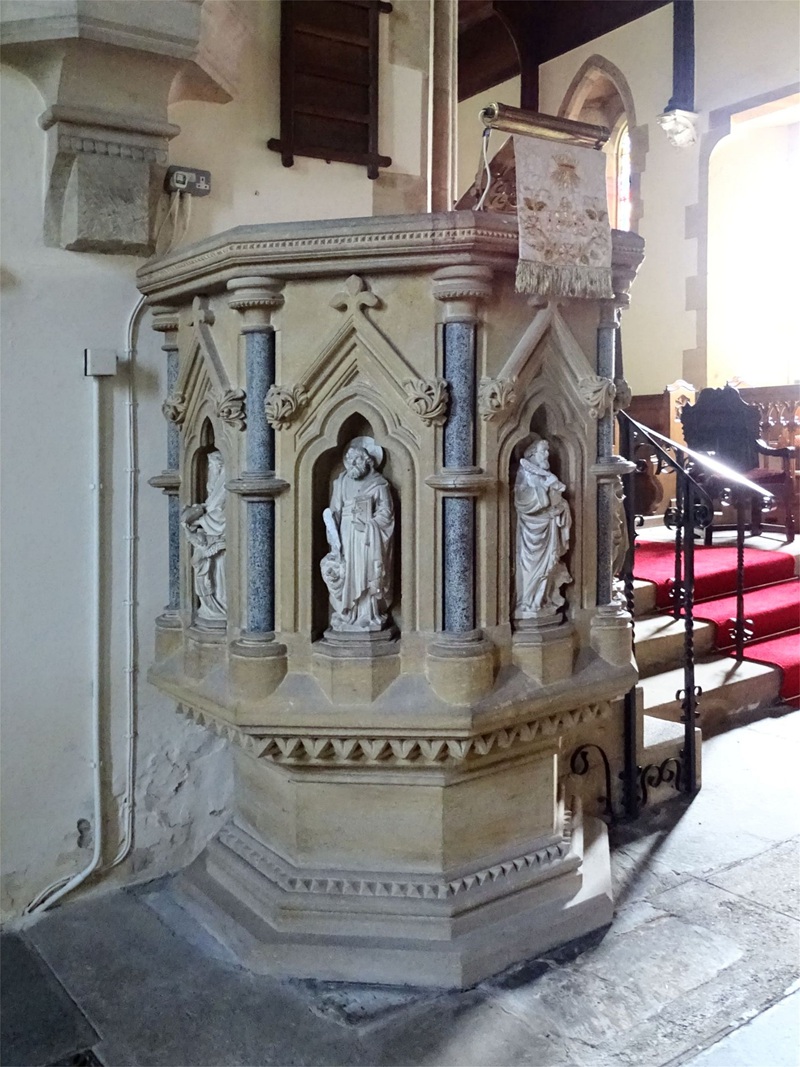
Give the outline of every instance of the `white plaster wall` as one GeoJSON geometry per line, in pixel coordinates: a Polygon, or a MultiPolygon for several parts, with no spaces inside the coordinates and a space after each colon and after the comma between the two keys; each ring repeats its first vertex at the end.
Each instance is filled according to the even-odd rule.
{"type": "MultiPolygon", "coordinates": [[[[481,109],[490,103],[498,102],[519,108],[521,78],[517,76],[461,102],[458,106],[457,185],[457,196],[462,196],[473,183],[481,160],[483,124],[479,117],[481,109]]],[[[491,136],[489,156],[493,157],[502,145],[507,135],[500,132],[494,132],[491,136]]]]}
{"type": "Polygon", "coordinates": [[[736,376],[749,386],[784,385],[800,380],[800,328],[797,323],[796,302],[800,287],[800,264],[796,255],[800,242],[800,215],[796,207],[800,182],[800,127],[796,124],[746,127],[721,140],[711,155],[709,177],[708,332],[709,386],[720,387],[736,376]]]}
{"type": "MultiPolygon", "coordinates": [[[[83,376],[83,347],[113,347],[124,353],[126,321],[138,298],[134,283],[135,259],[70,253],[42,244],[42,209],[45,135],[35,122],[44,105],[34,85],[15,70],[1,68],[3,140],[17,150],[3,153],[2,243],[2,417],[3,451],[2,563],[2,915],[17,915],[42,888],[85,867],[92,848],[78,848],[77,820],[93,820],[91,754],[91,580],[94,550],[91,541],[93,384],[83,376]]],[[[231,785],[223,745],[184,720],[143,680],[152,648],[152,620],[166,600],[166,498],[142,485],[139,560],[139,798],[135,855],[123,872],[125,877],[151,875],[186,864],[219,823],[231,785]]],[[[125,704],[125,617],[126,403],[127,366],[103,387],[102,442],[109,509],[104,526],[105,636],[101,692],[114,789],[107,789],[109,857],[117,851],[116,806],[124,788],[125,704]]],[[[163,468],[165,431],[159,408],[164,386],[164,361],[155,335],[145,327],[138,363],[140,466],[144,476],[163,468]]]]}
{"type": "MultiPolygon", "coordinates": [[[[668,5],[542,66],[540,74],[540,107],[543,112],[556,113],[576,73],[588,57],[597,53],[616,65],[626,77],[634,99],[637,125],[647,127],[649,143],[642,183],[643,216],[638,230],[646,242],[646,259],[632,288],[632,306],[622,317],[626,374],[635,393],[657,392],[704,361],[695,360],[699,295],[697,237],[687,238],[687,211],[697,211],[703,142],[684,150],[671,147],[656,121],[672,95],[672,7],[668,5]]],[[[696,106],[700,113],[700,137],[708,130],[709,112],[790,85],[798,80],[800,9],[792,0],[697,0],[695,6],[696,106]]],[[[704,241],[705,218],[695,224],[704,241]]]]}
{"type": "MultiPolygon", "coordinates": [[[[191,223],[181,245],[240,224],[372,215],[377,181],[370,180],[364,167],[297,156],[292,167],[284,168],[279,154],[266,148],[267,139],[280,136],[279,94],[280,26],[280,2],[254,2],[240,5],[250,28],[242,54],[241,81],[245,91],[224,106],[191,101],[178,102],[169,108],[169,120],[181,127],[181,133],[170,143],[170,162],[211,170],[213,195],[193,200],[191,223]]],[[[393,32],[408,31],[408,0],[402,0],[397,11],[381,19],[380,152],[392,158],[392,165],[381,174],[422,176],[424,139],[427,79],[414,65],[428,40],[417,41],[401,56],[391,46],[393,32]],[[401,18],[402,26],[392,26],[395,18],[401,18]]],[[[419,0],[412,0],[411,15],[423,12],[419,0]]]]}
{"type": "MultiPolygon", "coordinates": [[[[32,83],[15,69],[2,66],[2,385],[3,433],[2,586],[2,915],[13,918],[46,886],[85,867],[92,848],[78,848],[77,820],[92,820],[91,725],[91,470],[92,383],[83,377],[82,352],[89,345],[124,350],[126,321],[136,302],[135,271],[142,260],[68,252],[43,246],[45,135],[36,122],[46,105],[32,83]]],[[[153,623],[167,599],[167,499],[145,482],[164,467],[166,429],[160,407],[166,388],[161,340],[144,321],[135,372],[139,422],[138,687],[136,847],[130,860],[102,882],[145,880],[188,863],[225,818],[231,782],[228,752],[220,741],[186,721],[145,680],[153,645],[153,623]]],[[[170,107],[170,119],[183,129],[171,144],[170,160],[212,170],[213,195],[195,202],[187,242],[242,223],[370,215],[375,205],[375,186],[362,167],[300,158],[287,170],[265,142],[278,134],[278,2],[242,4],[250,23],[238,97],[229,104],[182,102],[170,107]]],[[[104,527],[105,639],[102,687],[107,788],[109,858],[117,850],[117,806],[125,785],[125,646],[126,366],[117,377],[104,387],[103,447],[110,507],[104,527]]],[[[428,7],[413,0],[397,0],[395,26],[382,29],[381,151],[393,157],[392,174],[403,183],[424,173],[428,7]]]]}

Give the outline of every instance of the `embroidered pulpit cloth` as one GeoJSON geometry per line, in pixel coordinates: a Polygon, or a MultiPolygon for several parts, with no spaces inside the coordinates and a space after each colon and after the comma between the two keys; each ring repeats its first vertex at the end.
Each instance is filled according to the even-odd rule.
{"type": "Polygon", "coordinates": [[[519,260],[516,278],[517,291],[555,297],[611,298],[613,294],[611,279],[611,237],[606,198],[605,155],[599,151],[526,136],[514,136],[519,230],[519,260]]]}

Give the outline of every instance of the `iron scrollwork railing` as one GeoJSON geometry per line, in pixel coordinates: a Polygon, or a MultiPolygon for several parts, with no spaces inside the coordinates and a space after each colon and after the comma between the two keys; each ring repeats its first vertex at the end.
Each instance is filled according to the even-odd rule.
{"type": "Polygon", "coordinates": [[[618,414],[621,454],[637,463],[637,469],[625,477],[625,511],[628,530],[628,551],[622,572],[628,610],[634,616],[634,570],[636,533],[643,521],[636,507],[636,477],[643,472],[643,461],[635,459],[637,448],[643,444],[655,457],[656,473],[669,469],[676,474],[676,494],[664,517],[667,527],[675,530],[674,575],[671,588],[672,612],[675,619],[684,621],[683,686],[675,695],[681,704],[684,729],[684,745],[679,757],[666,760],[660,765],[638,766],[636,746],[636,687],[626,695],[624,717],[623,801],[626,817],[635,818],[648,797],[648,790],[667,782],[690,795],[698,791],[695,730],[698,720],[698,704],[703,691],[695,682],[694,615],[695,554],[695,531],[705,531],[713,522],[715,500],[731,503],[737,510],[737,613],[730,626],[737,662],[742,660],[746,642],[752,634],[751,621],[744,618],[744,554],[745,512],[755,495],[770,501],[771,494],[707,455],[698,453],[644,426],[620,410],[618,414]]]}

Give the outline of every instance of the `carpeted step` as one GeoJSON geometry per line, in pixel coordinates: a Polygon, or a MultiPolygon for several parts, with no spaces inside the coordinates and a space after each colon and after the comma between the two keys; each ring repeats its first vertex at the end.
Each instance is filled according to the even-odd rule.
{"type": "Polygon", "coordinates": [[[781,669],[783,676],[781,691],[781,699],[786,703],[800,707],[800,629],[796,631],[750,644],[747,646],[745,654],[748,660],[775,665],[781,669]]]}
{"type": "MultiPolygon", "coordinates": [[[[695,601],[726,595],[736,592],[737,552],[736,547],[714,547],[696,546],[694,559],[695,579],[695,601]]],[[[674,545],[670,542],[636,540],[634,570],[636,578],[653,582],[656,587],[656,607],[667,608],[671,605],[670,591],[674,578],[674,545]]],[[[744,556],[746,589],[753,589],[792,578],[795,573],[795,562],[792,554],[751,548],[746,548],[744,556]]]]}
{"type": "MultiPolygon", "coordinates": [[[[749,621],[754,641],[800,629],[800,579],[792,579],[788,581],[745,593],[744,600],[744,618],[749,621]]],[[[694,611],[695,617],[713,623],[716,627],[716,648],[727,649],[734,644],[731,627],[736,617],[737,601],[736,595],[714,599],[695,605],[694,611]]]]}

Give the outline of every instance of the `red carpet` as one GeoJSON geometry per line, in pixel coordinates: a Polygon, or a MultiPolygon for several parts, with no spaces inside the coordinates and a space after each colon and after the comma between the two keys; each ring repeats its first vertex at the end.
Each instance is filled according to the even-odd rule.
{"type": "Polygon", "coordinates": [[[783,700],[796,706],[800,700],[800,631],[771,638],[748,646],[745,655],[747,659],[781,667],[783,674],[781,693],[783,700]]]}
{"type": "MultiPolygon", "coordinates": [[[[750,620],[754,638],[745,648],[745,658],[781,668],[783,675],[781,697],[788,703],[797,704],[800,699],[800,578],[794,578],[794,560],[789,554],[745,548],[745,619],[750,620]]],[[[730,625],[736,614],[736,548],[695,547],[695,598],[695,617],[715,623],[717,648],[729,651],[733,643],[730,625]]],[[[667,542],[636,541],[635,576],[656,584],[657,607],[670,607],[669,591],[674,575],[674,544],[667,542]]]]}
{"type": "MultiPolygon", "coordinates": [[[[736,549],[732,547],[695,547],[695,599],[701,600],[736,592],[736,549]]],[[[670,585],[674,577],[674,545],[669,542],[648,542],[637,539],[635,557],[635,577],[652,582],[657,586],[657,607],[669,607],[671,603],[669,595],[670,585]]],[[[794,559],[790,554],[745,548],[745,571],[749,589],[794,577],[794,559]]]]}
{"type": "MultiPolygon", "coordinates": [[[[800,629],[800,578],[791,581],[744,593],[744,618],[752,621],[753,640],[800,629]]],[[[708,601],[695,606],[695,617],[713,622],[717,626],[716,643],[718,648],[726,649],[734,643],[729,631],[729,624],[736,617],[736,595],[708,601]]]]}

